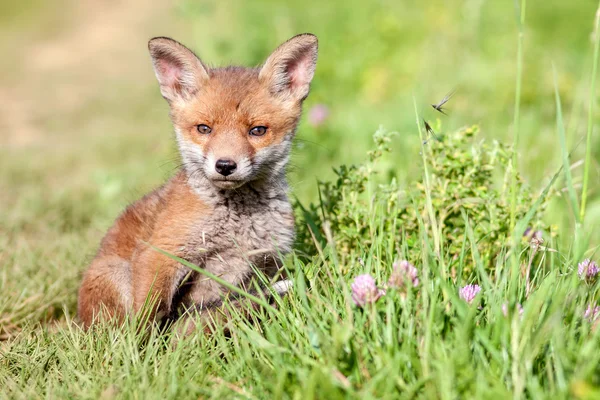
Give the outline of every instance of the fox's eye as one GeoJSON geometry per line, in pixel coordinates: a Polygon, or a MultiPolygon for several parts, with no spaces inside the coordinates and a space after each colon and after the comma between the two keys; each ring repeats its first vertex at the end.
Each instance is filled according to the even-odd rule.
{"type": "Polygon", "coordinates": [[[196,126],[197,130],[197,131],[202,134],[210,134],[212,130],[209,126],[202,124],[196,126]]]}
{"type": "Polygon", "coordinates": [[[249,134],[253,136],[263,136],[266,132],[267,131],[267,127],[261,126],[257,126],[250,129],[249,134]]]}

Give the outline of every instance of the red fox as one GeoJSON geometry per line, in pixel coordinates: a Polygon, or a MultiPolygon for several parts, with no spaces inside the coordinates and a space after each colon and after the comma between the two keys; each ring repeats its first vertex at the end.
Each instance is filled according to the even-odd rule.
{"type": "Polygon", "coordinates": [[[227,292],[224,287],[155,250],[157,248],[186,260],[237,286],[244,287],[255,276],[253,266],[273,278],[281,267],[280,257],[291,251],[294,238],[294,217],[288,198],[285,171],[304,100],[308,95],[316,65],[318,45],[316,35],[301,33],[278,47],[259,68],[236,67],[209,68],[190,50],[171,38],[158,37],[149,41],[149,49],[161,93],[168,103],[182,162],[181,170],[162,186],[127,207],[102,240],[99,250],[85,274],[79,291],[78,316],[84,327],[88,328],[101,317],[122,321],[127,315],[139,313],[147,299],[154,297],[156,301],[149,312],[153,322],[176,317],[179,308],[205,310],[218,305],[227,292]]]}

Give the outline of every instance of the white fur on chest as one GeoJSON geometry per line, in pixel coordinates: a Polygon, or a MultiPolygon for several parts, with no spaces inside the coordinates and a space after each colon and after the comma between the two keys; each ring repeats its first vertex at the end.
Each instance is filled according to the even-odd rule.
{"type": "MultiPolygon", "coordinates": [[[[291,206],[285,197],[272,199],[246,202],[226,201],[216,206],[211,214],[199,221],[194,240],[186,246],[186,258],[210,272],[235,285],[244,285],[254,274],[254,267],[262,271],[269,277],[273,276],[281,266],[280,258],[291,251],[294,238],[294,224],[291,206]]],[[[224,289],[211,280],[198,276],[191,293],[192,300],[197,304],[218,299],[224,289]]]]}
{"type": "Polygon", "coordinates": [[[272,248],[287,253],[291,248],[290,240],[293,240],[293,222],[291,218],[291,208],[288,201],[272,200],[265,204],[227,203],[216,207],[211,215],[207,217],[200,228],[205,242],[211,250],[222,252],[235,247],[249,251],[264,248],[272,248]]]}
{"type": "Polygon", "coordinates": [[[265,257],[280,258],[277,256],[287,254],[291,250],[294,238],[294,231],[292,211],[290,204],[285,197],[273,198],[267,200],[251,197],[240,202],[235,199],[228,199],[215,206],[212,212],[197,223],[197,232],[193,234],[194,240],[186,246],[186,258],[206,264],[204,268],[211,269],[217,264],[221,264],[215,272],[224,272],[227,268],[239,270],[246,266],[250,269],[250,262],[259,267],[265,257]]]}

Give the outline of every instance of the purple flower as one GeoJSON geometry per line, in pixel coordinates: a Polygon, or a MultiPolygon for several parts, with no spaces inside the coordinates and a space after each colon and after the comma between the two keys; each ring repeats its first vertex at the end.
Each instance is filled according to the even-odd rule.
{"type": "Polygon", "coordinates": [[[410,263],[406,260],[402,260],[398,262],[394,262],[393,267],[393,271],[389,279],[388,284],[390,287],[394,287],[400,289],[405,288],[407,284],[417,287],[419,283],[418,274],[418,270],[410,263]]]}
{"type": "Polygon", "coordinates": [[[460,298],[464,300],[469,304],[471,304],[477,295],[481,290],[480,286],[476,284],[472,285],[467,285],[460,289],[459,294],[460,298]]]}
{"type": "Polygon", "coordinates": [[[375,303],[385,292],[377,288],[376,283],[374,278],[368,274],[364,274],[356,277],[351,285],[352,293],[352,298],[356,305],[363,308],[366,304],[375,303]]]}
{"type": "Polygon", "coordinates": [[[329,111],[328,107],[322,104],[317,104],[310,109],[308,113],[308,121],[311,126],[317,127],[323,124],[329,115],[329,111]]]}
{"type": "MultiPolygon", "coordinates": [[[[508,302],[505,302],[502,306],[502,311],[504,316],[507,317],[508,315],[508,302]]],[[[519,303],[518,302],[516,306],[520,317],[521,316],[522,316],[524,312],[524,310],[521,304],[519,303]]]]}
{"type": "Polygon", "coordinates": [[[588,320],[591,323],[595,322],[600,316],[600,306],[594,306],[593,308],[591,304],[589,304],[585,312],[584,313],[584,318],[588,320]]]}
{"type": "Polygon", "coordinates": [[[539,248],[544,242],[541,231],[535,231],[532,236],[530,240],[530,244],[531,248],[535,250],[539,248]]]}
{"type": "Polygon", "coordinates": [[[524,238],[528,239],[530,246],[533,250],[537,250],[544,242],[543,236],[541,231],[535,231],[530,227],[528,227],[525,231],[523,235],[524,238]]]}
{"type": "Polygon", "coordinates": [[[590,259],[586,259],[578,264],[578,274],[580,279],[588,281],[594,281],[596,277],[600,271],[596,262],[590,260],[590,259]]]}

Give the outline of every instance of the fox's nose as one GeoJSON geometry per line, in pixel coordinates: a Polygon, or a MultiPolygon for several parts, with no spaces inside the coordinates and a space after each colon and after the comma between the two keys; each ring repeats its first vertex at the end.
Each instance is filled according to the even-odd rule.
{"type": "Polygon", "coordinates": [[[233,160],[227,159],[219,159],[216,163],[215,168],[218,173],[224,176],[227,176],[232,174],[235,170],[237,166],[235,162],[233,160]]]}

